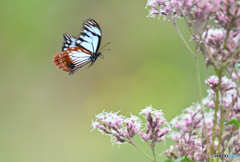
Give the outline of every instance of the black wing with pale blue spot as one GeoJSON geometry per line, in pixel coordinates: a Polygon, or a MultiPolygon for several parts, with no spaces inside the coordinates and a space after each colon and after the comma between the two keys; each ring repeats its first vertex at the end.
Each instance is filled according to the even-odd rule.
{"type": "Polygon", "coordinates": [[[62,52],[66,50],[68,48],[72,47],[76,47],[76,40],[78,40],[74,37],[68,34],[63,34],[63,41],[64,39],[62,47],[62,52]]]}

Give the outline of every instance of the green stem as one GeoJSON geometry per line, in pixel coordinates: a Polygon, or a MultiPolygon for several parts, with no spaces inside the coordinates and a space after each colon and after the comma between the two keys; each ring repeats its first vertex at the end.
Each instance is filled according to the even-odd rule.
{"type": "Polygon", "coordinates": [[[186,17],[184,15],[184,19],[187,26],[191,34],[192,36],[193,34],[193,33],[190,27],[186,17]]]}
{"type": "MultiPolygon", "coordinates": [[[[219,141],[217,151],[218,149],[217,153],[220,154],[221,140],[222,132],[223,120],[221,117],[220,125],[220,129],[219,138],[218,136],[219,141]]],[[[218,85],[218,89],[217,94],[218,92],[218,97],[219,98],[219,95],[223,96],[222,95],[220,92],[220,95],[219,93],[220,91],[221,93],[221,80],[222,76],[222,70],[220,70],[218,76],[219,81],[218,85]]],[[[217,113],[219,107],[220,111],[220,115],[222,115],[223,111],[221,104],[221,103],[220,104],[220,108],[219,106],[215,107],[215,113],[217,113]],[[217,112],[216,110],[217,107],[217,112]]],[[[216,121],[217,124],[217,115],[215,115],[214,122],[216,121]]],[[[216,136],[215,131],[214,129],[213,134],[214,132],[214,136],[216,136]]],[[[218,99],[216,99],[217,103],[219,102],[219,99],[218,99]]],[[[219,162],[219,158],[217,158],[217,162],[219,162]]],[[[215,138],[212,143],[214,144],[214,142],[215,138]]],[[[220,99],[220,103],[222,100],[220,99]]]]}
{"type": "Polygon", "coordinates": [[[177,26],[175,22],[174,23],[173,22],[174,26],[179,34],[181,38],[189,50],[193,55],[195,58],[196,56],[196,55],[190,47],[184,38],[177,26]]]}
{"type": "Polygon", "coordinates": [[[197,75],[198,85],[200,98],[200,102],[201,102],[203,98],[202,95],[201,79],[200,74],[199,61],[197,56],[195,60],[196,60],[196,67],[197,75]]]}
{"type": "Polygon", "coordinates": [[[134,146],[142,153],[152,161],[155,162],[157,161],[153,159],[143,151],[136,145],[132,142],[128,142],[134,146]]]}
{"type": "Polygon", "coordinates": [[[219,141],[218,150],[218,154],[220,154],[220,148],[222,140],[222,134],[223,128],[222,130],[224,121],[223,118],[224,118],[223,115],[223,108],[221,105],[220,111],[221,119],[220,124],[220,128],[219,141]]]}
{"type": "Polygon", "coordinates": [[[152,147],[152,150],[155,162],[156,162],[155,149],[155,147],[152,147]]]}
{"type": "MultiPolygon", "coordinates": [[[[216,136],[216,129],[217,119],[217,115],[219,104],[219,95],[220,95],[219,93],[221,88],[221,84],[222,72],[223,72],[222,68],[219,70],[217,70],[219,82],[218,83],[217,91],[216,92],[215,107],[214,119],[213,134],[212,145],[211,149],[211,153],[214,154],[214,143],[216,136]]],[[[217,146],[220,147],[220,145],[217,146]]],[[[213,161],[213,159],[210,160],[213,161]]]]}

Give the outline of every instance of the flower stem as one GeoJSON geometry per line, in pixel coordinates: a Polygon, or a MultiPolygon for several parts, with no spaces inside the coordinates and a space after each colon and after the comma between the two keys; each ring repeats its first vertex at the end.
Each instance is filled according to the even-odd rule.
{"type": "Polygon", "coordinates": [[[155,144],[153,144],[151,148],[152,150],[155,162],[156,162],[155,149],[155,144]]]}
{"type": "Polygon", "coordinates": [[[156,162],[156,158],[155,160],[153,159],[143,151],[136,145],[132,142],[130,141],[129,143],[136,147],[138,150],[151,160],[151,161],[156,162]]]}
{"type": "MultiPolygon", "coordinates": [[[[220,116],[221,114],[220,128],[219,141],[218,150],[218,154],[220,154],[220,148],[222,140],[222,133],[223,129],[221,128],[223,128],[223,124],[225,120],[224,119],[223,108],[222,105],[220,110],[221,112],[220,116]]],[[[217,161],[218,161],[218,160],[217,159],[217,161]]]]}
{"type": "Polygon", "coordinates": [[[181,38],[187,47],[193,55],[195,58],[196,56],[196,55],[193,51],[188,44],[180,31],[175,22],[173,22],[174,26],[179,34],[181,38]]]}
{"type": "MultiPolygon", "coordinates": [[[[215,151],[214,150],[214,143],[216,136],[216,129],[217,119],[217,115],[219,104],[219,95],[220,95],[219,93],[221,88],[221,84],[222,72],[223,72],[222,68],[219,70],[217,70],[219,82],[218,83],[218,87],[216,92],[215,105],[214,121],[213,132],[212,145],[211,152],[213,155],[215,151]]],[[[213,159],[210,160],[213,161],[213,159]]]]}
{"type": "MultiPolygon", "coordinates": [[[[196,67],[197,77],[199,92],[200,102],[201,102],[203,98],[202,95],[201,79],[200,74],[199,64],[199,60],[197,56],[196,57],[195,61],[196,59],[196,67]]],[[[202,104],[201,105],[202,107],[202,104]]]]}
{"type": "Polygon", "coordinates": [[[154,162],[156,162],[156,160],[155,151],[153,147],[152,150],[154,158],[154,162]]]}

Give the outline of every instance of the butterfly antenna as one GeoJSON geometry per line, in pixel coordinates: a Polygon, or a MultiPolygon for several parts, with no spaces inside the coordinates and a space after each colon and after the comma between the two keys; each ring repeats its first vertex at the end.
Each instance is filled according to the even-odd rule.
{"type": "MultiPolygon", "coordinates": [[[[105,44],[99,51],[101,52],[104,47],[109,44],[111,43],[109,42],[105,44]]],[[[109,50],[110,52],[110,49],[106,49],[109,50]]]]}
{"type": "Polygon", "coordinates": [[[112,51],[110,49],[105,49],[100,51],[107,51],[105,50],[112,51]]]}

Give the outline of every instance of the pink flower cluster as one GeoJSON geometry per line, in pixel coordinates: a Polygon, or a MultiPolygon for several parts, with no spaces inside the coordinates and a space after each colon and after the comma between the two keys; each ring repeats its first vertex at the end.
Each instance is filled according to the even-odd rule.
{"type": "Polygon", "coordinates": [[[193,105],[182,112],[182,114],[176,117],[170,122],[174,128],[175,127],[178,131],[178,133],[174,133],[172,136],[172,139],[176,141],[183,139],[186,140],[184,141],[192,146],[195,141],[195,139],[196,135],[200,132],[197,132],[196,128],[198,128],[202,126],[202,121],[201,123],[202,117],[200,113],[199,114],[200,109],[200,105],[193,105]]]}
{"type": "Polygon", "coordinates": [[[144,141],[146,141],[150,140],[155,143],[160,142],[162,141],[167,133],[171,131],[171,130],[161,110],[157,110],[153,109],[150,105],[140,112],[140,114],[145,114],[145,118],[147,119],[147,127],[142,130],[140,130],[142,126],[142,122],[139,117],[133,115],[132,114],[130,118],[127,118],[121,115],[118,115],[119,112],[114,113],[112,112],[109,113],[104,111],[96,116],[96,121],[92,121],[92,125],[93,129],[97,129],[102,133],[104,133],[111,136],[112,138],[112,142],[115,143],[119,144],[127,142],[127,143],[134,144],[133,140],[136,134],[139,134],[144,141]],[[143,130],[146,130],[146,133],[143,132],[143,130]],[[167,124],[167,127],[163,127],[166,126],[167,124]]]}
{"type": "MultiPolygon", "coordinates": [[[[206,66],[213,66],[217,76],[212,76],[204,82],[209,86],[208,96],[201,101],[201,104],[195,104],[183,111],[183,113],[175,118],[171,123],[175,131],[171,138],[176,141],[177,145],[172,147],[164,153],[170,159],[175,159],[182,157],[187,157],[195,161],[209,161],[209,155],[212,153],[224,154],[222,153],[237,154],[240,156],[240,131],[239,127],[240,123],[240,94],[236,81],[240,82],[240,6],[240,2],[233,0],[148,0],[147,7],[150,7],[149,13],[149,17],[162,16],[172,22],[177,31],[190,51],[196,59],[199,52],[204,56],[206,66]],[[191,34],[191,39],[195,44],[195,53],[189,45],[177,26],[177,22],[178,18],[182,18],[186,23],[191,34]],[[227,73],[232,76],[233,80],[224,77],[227,73]]],[[[141,135],[148,140],[148,130],[141,135]]],[[[223,159],[229,162],[229,159],[223,159]]],[[[151,130],[150,125],[148,129],[151,130]]]]}
{"type": "MultiPolygon", "coordinates": [[[[229,153],[236,154],[240,155],[240,143],[236,141],[240,141],[240,129],[233,124],[226,124],[227,122],[232,121],[240,122],[240,97],[238,93],[238,88],[235,82],[234,82],[226,77],[222,77],[221,81],[221,85],[219,91],[220,94],[219,97],[217,113],[216,136],[216,137],[221,138],[221,143],[219,143],[221,150],[220,148],[220,153],[223,153],[227,151],[229,153]],[[222,119],[225,123],[222,127],[221,125],[222,119]],[[224,131],[223,131],[221,135],[220,132],[221,126],[224,131]]],[[[209,93],[207,97],[203,99],[203,104],[210,107],[215,109],[216,95],[217,90],[214,87],[219,83],[217,78],[216,80],[216,76],[211,76],[205,83],[212,89],[207,92],[209,93]]]]}
{"type": "Polygon", "coordinates": [[[239,1],[231,0],[214,0],[216,1],[215,5],[217,10],[215,12],[216,17],[216,21],[214,21],[224,28],[235,28],[235,30],[240,30],[240,12],[239,7],[240,9],[240,5],[239,1]]]}
{"type": "MultiPolygon", "coordinates": [[[[177,159],[181,157],[187,157],[195,161],[209,161],[209,152],[212,144],[216,153],[219,144],[218,139],[213,143],[212,140],[213,133],[214,113],[212,110],[204,111],[204,119],[200,111],[201,105],[197,104],[193,104],[192,106],[184,110],[180,115],[173,119],[170,123],[175,131],[172,134],[171,138],[177,142],[176,146],[171,146],[169,150],[165,150],[165,154],[168,158],[172,160],[177,159]]],[[[225,153],[227,152],[230,154],[240,154],[240,132],[232,125],[224,126],[225,133],[221,135],[222,140],[221,144],[221,153],[225,153]]],[[[226,122],[236,118],[240,121],[240,114],[233,110],[229,114],[226,122]]],[[[221,116],[217,114],[217,123],[218,121],[215,134],[219,135],[220,126],[220,122],[221,116]]]]}
{"type": "MultiPolygon", "coordinates": [[[[206,60],[206,64],[209,65],[214,64],[214,59],[219,65],[228,61],[229,61],[228,66],[233,67],[237,61],[240,57],[239,55],[234,53],[238,50],[238,49],[240,45],[240,32],[238,31],[233,30],[227,31],[226,29],[222,28],[209,28],[211,29],[206,28],[206,29],[202,36],[202,40],[201,49],[202,53],[205,53],[204,56],[206,60]],[[209,54],[207,56],[206,52],[207,53],[209,54]]],[[[198,41],[198,39],[195,40],[198,41]]]]}
{"type": "Polygon", "coordinates": [[[164,115],[161,110],[156,110],[151,107],[153,106],[148,106],[140,112],[140,115],[144,114],[145,117],[147,121],[147,126],[145,132],[143,130],[139,133],[143,140],[146,141],[150,140],[155,143],[160,142],[164,140],[166,134],[170,132],[171,130],[170,126],[168,125],[166,120],[164,117],[164,115]],[[167,127],[162,127],[165,125],[167,127]]]}
{"type": "MultiPolygon", "coordinates": [[[[221,84],[220,88],[222,88],[218,90],[220,90],[222,94],[225,93],[225,92],[235,88],[237,88],[237,87],[236,83],[232,81],[225,76],[226,77],[222,77],[221,80],[221,84]]],[[[217,76],[213,75],[212,77],[211,75],[209,79],[205,81],[206,85],[208,85],[210,89],[211,89],[215,92],[217,91],[218,87],[219,80],[217,76]]]]}
{"type": "Polygon", "coordinates": [[[212,11],[214,10],[215,6],[215,4],[209,0],[203,0],[205,1],[197,0],[148,0],[147,5],[146,7],[150,6],[151,8],[149,11],[149,16],[151,17],[155,17],[155,15],[163,16],[172,21],[177,21],[174,19],[182,17],[186,17],[190,20],[194,20],[192,25],[197,26],[201,25],[204,22],[212,15],[212,11]]]}
{"type": "MultiPolygon", "coordinates": [[[[232,105],[231,109],[236,110],[240,110],[240,99],[237,94],[237,87],[236,83],[226,77],[222,77],[221,81],[221,85],[219,91],[221,95],[219,97],[219,105],[224,106],[222,107],[228,108],[232,105]]],[[[203,104],[208,106],[211,108],[215,108],[215,103],[214,103],[216,95],[215,93],[217,92],[218,86],[218,77],[216,76],[212,76],[207,80],[204,82],[209,86],[211,90],[208,90],[208,95],[207,97],[203,99],[203,104]]]]}
{"type": "Polygon", "coordinates": [[[148,0],[147,5],[146,7],[150,7],[149,14],[150,17],[155,17],[155,15],[164,16],[169,20],[173,20],[178,17],[183,17],[187,18],[189,22],[197,28],[206,23],[209,19],[214,18],[215,18],[215,23],[219,24],[222,28],[230,28],[240,30],[240,4],[238,1],[230,0],[213,0],[215,1],[209,0],[148,0]]]}
{"type": "Polygon", "coordinates": [[[115,143],[120,144],[126,142],[132,142],[135,135],[140,131],[141,125],[141,121],[138,117],[133,115],[129,118],[127,118],[121,115],[118,115],[118,112],[115,113],[111,112],[110,113],[106,112],[103,111],[103,112],[97,115],[96,114],[96,119],[95,123],[93,120],[92,125],[93,129],[95,129],[97,128],[100,132],[105,133],[111,136],[112,138],[112,142],[115,143]],[[101,123],[97,121],[99,120],[102,122],[101,123]]]}
{"type": "MultiPolygon", "coordinates": [[[[172,160],[175,161],[181,157],[186,157],[190,159],[195,161],[196,162],[200,162],[209,161],[209,158],[207,153],[206,152],[207,147],[206,147],[205,143],[203,146],[202,141],[197,141],[193,144],[195,145],[190,145],[185,142],[184,139],[182,139],[178,141],[177,145],[169,147],[171,148],[164,151],[164,152],[167,157],[172,160]]],[[[214,145],[215,150],[217,150],[217,141],[214,145]]]]}
{"type": "Polygon", "coordinates": [[[155,17],[156,15],[163,16],[169,20],[176,24],[177,18],[183,17],[185,21],[189,28],[192,35],[192,40],[194,40],[196,49],[200,51],[203,55],[205,59],[207,65],[212,65],[219,70],[220,66],[233,68],[238,59],[240,59],[240,4],[238,1],[230,0],[169,0],[148,0],[147,7],[150,7],[149,14],[150,17],[155,17]],[[213,20],[215,24],[208,25],[213,20]]]}
{"type": "Polygon", "coordinates": [[[202,104],[207,107],[203,107],[199,104],[194,104],[188,108],[184,110],[181,114],[174,118],[170,123],[172,127],[175,132],[173,132],[171,138],[177,142],[177,144],[164,152],[169,159],[176,159],[180,157],[187,157],[195,161],[209,161],[209,152],[213,146],[215,152],[217,152],[220,144],[220,153],[236,154],[240,155],[240,129],[233,124],[225,124],[230,121],[235,120],[240,122],[240,98],[237,92],[237,85],[231,80],[226,77],[222,77],[219,92],[221,94],[219,97],[219,107],[223,107],[225,109],[217,109],[215,133],[214,130],[214,124],[215,104],[217,88],[220,80],[216,76],[212,76],[204,82],[211,88],[208,91],[208,96],[202,100],[202,104]],[[213,134],[218,138],[213,142],[213,134]],[[221,126],[221,121],[224,117],[224,124],[221,126]],[[219,134],[222,126],[223,133],[219,134]],[[218,142],[221,137],[221,143],[218,142]],[[210,109],[206,108],[210,106],[210,109]]]}

